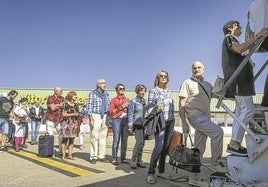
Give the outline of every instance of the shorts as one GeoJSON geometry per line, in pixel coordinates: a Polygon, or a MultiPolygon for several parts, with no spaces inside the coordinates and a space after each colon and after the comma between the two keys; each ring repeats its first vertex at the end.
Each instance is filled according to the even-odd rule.
{"type": "Polygon", "coordinates": [[[8,135],[9,131],[9,125],[8,120],[1,118],[0,119],[0,125],[2,132],[2,134],[4,134],[8,135]]]}

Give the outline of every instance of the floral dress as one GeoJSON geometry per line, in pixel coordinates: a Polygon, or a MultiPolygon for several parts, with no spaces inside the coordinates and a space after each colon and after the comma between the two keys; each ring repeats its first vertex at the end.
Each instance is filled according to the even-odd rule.
{"type": "MultiPolygon", "coordinates": [[[[61,130],[62,134],[61,134],[63,138],[74,138],[76,137],[78,132],[78,128],[77,121],[78,117],[74,116],[70,116],[72,117],[65,117],[64,116],[61,130]]],[[[70,114],[71,113],[79,112],[79,108],[78,104],[76,104],[73,106],[66,102],[64,105],[63,111],[64,111],[70,114]]]]}

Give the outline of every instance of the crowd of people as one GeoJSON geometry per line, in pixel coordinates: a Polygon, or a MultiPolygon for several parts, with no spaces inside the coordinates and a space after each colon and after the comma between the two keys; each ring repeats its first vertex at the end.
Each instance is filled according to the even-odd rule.
{"type": "MultiPolygon", "coordinates": [[[[89,144],[90,154],[90,163],[94,165],[98,161],[115,165],[124,164],[129,164],[132,169],[146,168],[142,159],[143,150],[145,143],[144,123],[146,116],[153,114],[156,121],[156,126],[151,133],[155,141],[149,165],[147,182],[154,185],[157,181],[157,177],[169,178],[165,171],[167,153],[174,129],[175,120],[174,113],[174,104],[168,84],[170,78],[167,71],[162,70],[156,74],[153,88],[149,90],[148,99],[144,98],[147,90],[146,85],[138,84],[135,88],[136,98],[127,98],[124,93],[126,87],[122,82],[115,85],[116,96],[111,100],[106,90],[107,82],[103,79],[97,80],[96,87],[89,95],[82,107],[76,103],[77,93],[73,91],[68,92],[66,96],[62,96],[63,91],[62,87],[55,87],[53,95],[49,96],[47,100],[47,109],[46,114],[39,100],[35,100],[35,105],[29,108],[27,98],[22,98],[17,104],[13,101],[18,95],[17,90],[11,90],[6,97],[0,97],[0,125],[2,134],[0,152],[7,151],[5,144],[13,131],[12,142],[16,151],[27,147],[26,142],[28,135],[28,124],[31,120],[32,137],[30,145],[36,145],[38,141],[38,133],[42,119],[46,118],[46,131],[52,136],[56,130],[58,137],[59,152],[62,160],[73,159],[73,148],[75,137],[79,137],[80,149],[84,150],[85,146],[84,138],[87,131],[90,131],[90,140],[89,144]],[[112,119],[113,140],[111,160],[107,159],[106,150],[108,127],[108,118],[112,119]],[[136,140],[130,162],[126,157],[128,138],[129,133],[134,133],[136,140]],[[121,141],[120,163],[118,157],[118,149],[121,141]]],[[[223,141],[223,130],[210,120],[210,102],[212,94],[212,85],[203,79],[204,69],[203,62],[195,61],[191,67],[192,76],[181,84],[179,96],[179,112],[183,127],[183,133],[189,133],[189,125],[195,129],[194,147],[199,149],[202,157],[206,148],[207,137],[211,138],[211,168],[217,171],[226,171],[226,165],[222,164],[223,141]]],[[[223,30],[225,36],[222,47],[222,69],[226,82],[245,58],[244,52],[248,50],[259,37],[268,37],[268,28],[263,28],[256,36],[244,43],[240,43],[237,38],[241,33],[241,28],[238,21],[229,21],[224,25],[223,30]]],[[[236,103],[235,114],[240,120],[247,124],[252,118],[255,112],[252,96],[255,94],[254,85],[253,67],[250,60],[226,92],[226,98],[234,98],[236,103]]],[[[232,130],[232,137],[227,149],[229,153],[242,156],[247,156],[247,149],[241,145],[245,131],[234,119],[232,130]]],[[[206,182],[201,180],[199,174],[191,173],[189,179],[189,185],[208,186],[206,182]]],[[[267,96],[268,80],[266,82],[262,106],[267,107],[267,96]]]]}

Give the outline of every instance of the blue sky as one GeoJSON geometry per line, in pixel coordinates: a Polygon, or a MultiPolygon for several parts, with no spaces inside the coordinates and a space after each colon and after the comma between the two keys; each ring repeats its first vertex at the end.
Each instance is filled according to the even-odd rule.
{"type": "MultiPolygon", "coordinates": [[[[58,85],[64,88],[83,89],[94,89],[98,78],[105,78],[108,82],[107,89],[113,89],[115,84],[120,82],[125,84],[127,89],[133,89],[139,83],[145,84],[150,89],[153,85],[153,81],[157,72],[163,69],[168,71],[170,75],[169,89],[178,90],[182,82],[191,75],[191,64],[198,59],[205,64],[205,78],[213,84],[217,75],[222,75],[221,64],[221,46],[223,38],[222,27],[228,20],[237,20],[241,23],[243,33],[246,25],[246,16],[251,0],[226,0],[222,1],[206,0],[66,0],[0,0],[0,61],[1,65],[0,72],[1,76],[0,87],[11,88],[52,88],[58,85]]],[[[267,59],[267,53],[253,55],[253,60],[256,64],[256,72],[267,59]]],[[[256,91],[262,91],[267,72],[267,68],[256,82],[256,91]]],[[[243,34],[240,39],[245,39],[243,34]]]]}

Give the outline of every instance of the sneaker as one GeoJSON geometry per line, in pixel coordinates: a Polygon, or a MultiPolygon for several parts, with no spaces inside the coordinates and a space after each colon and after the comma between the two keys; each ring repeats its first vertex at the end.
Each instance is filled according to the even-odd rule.
{"type": "Polygon", "coordinates": [[[138,164],[137,162],[137,167],[143,168],[147,168],[146,167],[143,162],[139,162],[138,164]]]}
{"type": "Polygon", "coordinates": [[[137,169],[137,164],[135,162],[131,162],[130,165],[131,169],[137,169]]]}
{"type": "Polygon", "coordinates": [[[96,159],[91,159],[90,162],[92,164],[96,164],[97,159],[96,161],[96,159]]]}
{"type": "Polygon", "coordinates": [[[151,184],[155,184],[156,182],[156,180],[154,176],[153,175],[149,175],[147,179],[147,183],[151,184]]]}
{"type": "Polygon", "coordinates": [[[159,173],[157,176],[157,177],[167,179],[171,179],[171,176],[165,173],[159,173]]]}
{"type": "Polygon", "coordinates": [[[190,179],[189,181],[189,185],[193,186],[204,187],[209,187],[209,184],[207,182],[200,180],[194,180],[190,179]]]}
{"type": "Polygon", "coordinates": [[[227,147],[227,151],[225,152],[229,153],[239,156],[247,156],[247,149],[241,146],[240,146],[238,150],[233,148],[229,145],[227,147]]]}
{"type": "Polygon", "coordinates": [[[6,152],[7,150],[7,148],[3,146],[0,147],[0,152],[6,152]]]}
{"type": "Polygon", "coordinates": [[[12,147],[13,143],[10,141],[9,141],[4,144],[7,146],[12,147]]]}

